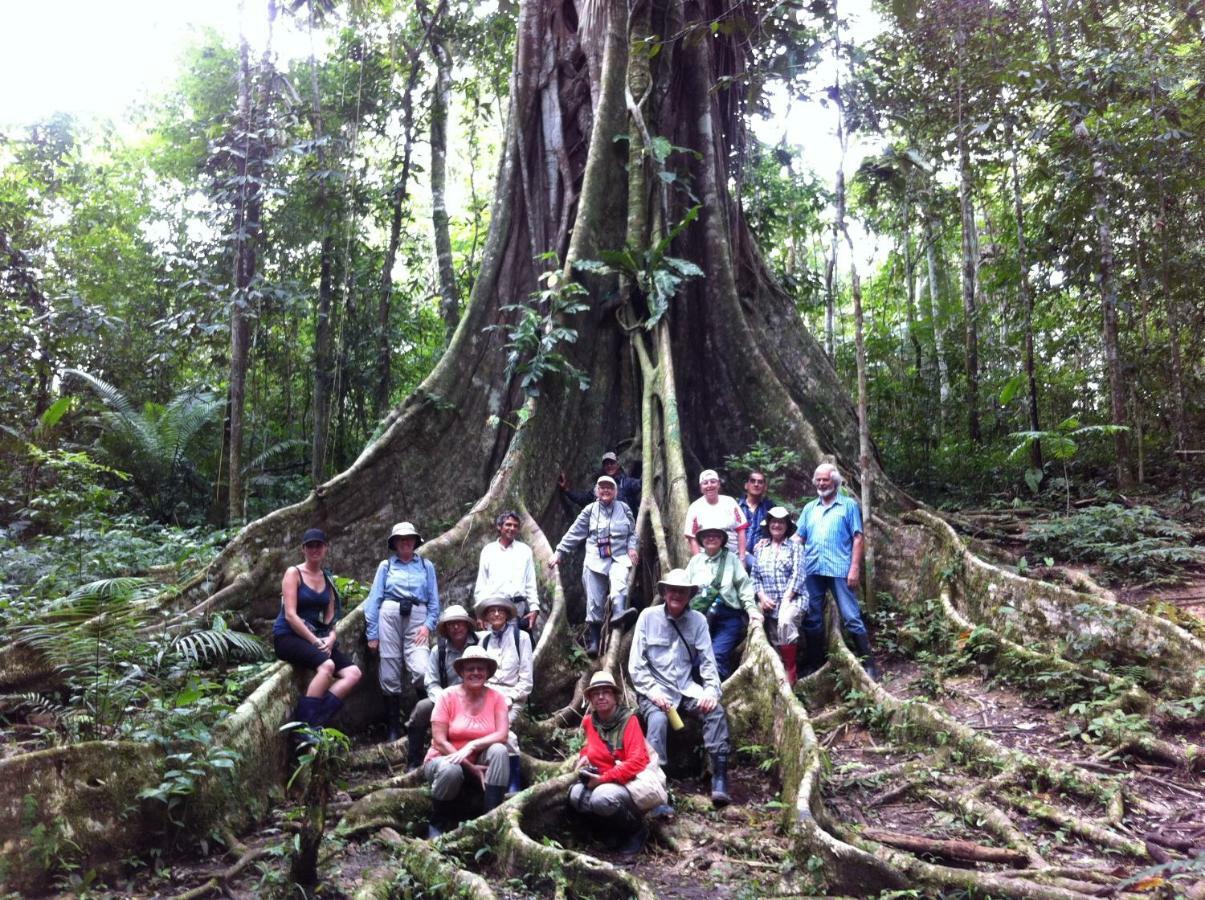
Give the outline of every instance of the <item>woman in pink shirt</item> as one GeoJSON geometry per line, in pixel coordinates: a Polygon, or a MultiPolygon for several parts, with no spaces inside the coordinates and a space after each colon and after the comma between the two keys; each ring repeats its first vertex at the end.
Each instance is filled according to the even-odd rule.
{"type": "Polygon", "coordinates": [[[497,662],[478,646],[471,646],[452,664],[463,681],[440,694],[431,718],[432,743],[423,767],[423,776],[432,787],[432,809],[427,836],[435,838],[464,819],[462,791],[467,773],[484,785],[484,812],[489,812],[503,801],[509,777],[509,766],[506,744],[509,728],[507,702],[501,693],[485,686],[497,668],[497,662]]]}

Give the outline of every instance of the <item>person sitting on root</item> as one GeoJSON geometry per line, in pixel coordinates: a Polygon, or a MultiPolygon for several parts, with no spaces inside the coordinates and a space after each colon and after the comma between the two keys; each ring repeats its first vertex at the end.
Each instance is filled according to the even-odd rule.
{"type": "MultiPolygon", "coordinates": [[[[496,672],[491,676],[489,686],[503,695],[508,707],[508,722],[513,723],[529,697],[534,683],[533,655],[530,635],[518,627],[516,606],[507,597],[481,600],[476,607],[477,616],[486,626],[477,636],[479,645],[497,664],[496,672]]],[[[516,737],[512,731],[507,738],[509,758],[508,793],[521,791],[521,773],[519,749],[516,737]]]]}
{"type": "Polygon", "coordinates": [[[765,618],[765,628],[768,639],[774,645],[782,660],[789,684],[794,685],[797,675],[797,659],[798,621],[801,611],[797,598],[802,594],[804,572],[802,547],[798,543],[788,540],[795,531],[795,526],[786,507],[774,506],[765,515],[765,526],[769,534],[769,540],[760,542],[756,550],[752,576],[757,599],[765,618]]]}
{"type": "Polygon", "coordinates": [[[572,786],[569,795],[569,806],[578,813],[593,818],[606,829],[623,836],[618,850],[626,857],[635,857],[644,846],[649,832],[642,813],[667,803],[666,781],[655,752],[651,751],[634,710],[621,704],[621,694],[613,676],[607,671],[598,671],[592,676],[585,694],[592,711],[584,717],[582,725],[585,741],[577,762],[581,782],[572,786]]]}
{"type": "Polygon", "coordinates": [[[584,540],[586,547],[582,575],[582,581],[587,600],[587,656],[594,658],[598,656],[605,600],[609,597],[611,602],[611,627],[628,628],[635,617],[635,611],[626,607],[628,577],[632,567],[638,563],[638,538],[632,511],[626,503],[616,498],[616,481],[608,475],[598,477],[595,489],[598,499],[584,508],[559,543],[549,565],[550,570],[555,569],[563,555],[573,552],[584,540]]]}
{"type": "Polygon", "coordinates": [[[748,622],[761,623],[764,618],[757,605],[753,582],[737,555],[726,546],[726,530],[716,527],[707,527],[697,532],[697,537],[704,548],[703,552],[691,558],[686,569],[688,577],[700,590],[692,602],[692,607],[706,615],[720,679],[725,681],[736,668],[736,648],[745,637],[748,622]]]}
{"type": "Polygon", "coordinates": [[[334,585],[322,566],[329,548],[326,534],[320,529],[310,528],[302,536],[304,564],[287,568],[281,583],[281,608],[273,627],[273,640],[276,657],[300,668],[316,671],[292,714],[291,720],[313,726],[323,726],[329,723],[342,707],[343,701],[357,685],[362,672],[338,646],[335,628],[339,611],[339,597],[334,585]]]}
{"type": "Polygon", "coordinates": [[[403,690],[403,669],[407,672],[419,698],[424,692],[423,680],[428,666],[430,633],[436,626],[441,611],[435,566],[430,561],[415,554],[423,540],[411,522],[401,522],[393,527],[387,542],[391,555],[380,563],[372,586],[364,605],[367,643],[370,651],[380,653],[379,680],[383,696],[387,741],[392,742],[400,738],[401,695],[403,690]]]}
{"type": "MultiPolygon", "coordinates": [[[[643,609],[636,624],[628,666],[633,686],[637,692],[639,709],[646,722],[648,740],[660,760],[667,760],[667,728],[670,721],[681,727],[678,709],[702,721],[704,745],[710,756],[712,772],[711,801],[718,808],[732,802],[727,790],[727,766],[730,749],[729,722],[720,701],[722,692],[706,618],[689,605],[698,588],[683,569],[674,569],[657,584],[664,603],[643,609]]],[[[673,812],[668,809],[654,809],[653,816],[673,812]]]]}
{"type": "Polygon", "coordinates": [[[806,505],[800,515],[793,540],[804,544],[804,583],[808,601],[803,623],[803,640],[807,658],[800,677],[812,674],[824,664],[826,657],[823,609],[826,593],[832,591],[841,618],[869,677],[877,681],[879,676],[861,614],[856,592],[859,585],[864,546],[862,514],[856,501],[840,493],[841,475],[834,465],[823,463],[815,469],[813,482],[819,497],[806,505]]]}
{"type": "Polygon", "coordinates": [[[462,792],[467,776],[482,784],[484,791],[484,812],[490,812],[504,800],[508,775],[506,740],[509,728],[506,699],[499,692],[488,687],[487,682],[497,670],[497,662],[478,646],[469,646],[453,665],[462,682],[442,692],[436,702],[431,718],[432,745],[423,764],[423,777],[432,789],[432,808],[427,836],[434,838],[453,827],[464,816],[462,792]]]}
{"type": "Polygon", "coordinates": [[[479,643],[474,630],[476,622],[461,605],[451,605],[441,612],[436,630],[437,640],[430,653],[424,681],[426,696],[417,702],[407,723],[408,747],[408,770],[419,769],[424,758],[432,712],[440,694],[445,690],[460,683],[461,679],[455,668],[455,663],[467,648],[479,643]]]}
{"type": "Polygon", "coordinates": [[[739,504],[732,497],[719,494],[721,483],[716,470],[708,469],[699,474],[699,485],[702,496],[692,502],[688,508],[684,529],[684,534],[692,556],[701,552],[697,533],[704,528],[721,528],[726,533],[728,549],[744,561],[746,553],[746,533],[748,524],[739,504]]]}
{"type": "Polygon", "coordinates": [[[476,602],[489,598],[509,598],[517,608],[519,626],[524,630],[534,633],[540,610],[533,554],[529,546],[517,538],[521,524],[517,512],[508,510],[500,514],[495,521],[498,539],[486,545],[480,553],[477,577],[473,595],[476,602]]]}

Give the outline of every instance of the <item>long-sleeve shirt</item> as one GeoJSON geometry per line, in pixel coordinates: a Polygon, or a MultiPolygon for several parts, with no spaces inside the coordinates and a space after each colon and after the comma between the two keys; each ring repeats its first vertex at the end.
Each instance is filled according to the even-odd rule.
{"type": "Polygon", "coordinates": [[[479,645],[498,662],[498,668],[487,684],[505,696],[511,706],[521,706],[530,695],[533,685],[533,659],[530,635],[519,629],[511,621],[500,631],[488,629],[477,633],[479,645]]]}
{"type": "Polygon", "coordinates": [[[705,551],[691,557],[685,572],[691,583],[704,588],[713,584],[722,563],[724,568],[719,587],[719,601],[728,607],[752,613],[757,613],[756,595],[753,582],[735,553],[725,548],[711,557],[705,551]]]}
{"type": "Polygon", "coordinates": [[[677,620],[671,620],[663,603],[641,611],[635,629],[628,664],[630,677],[637,692],[647,697],[660,694],[676,705],[685,697],[700,699],[708,692],[718,700],[723,695],[706,618],[688,607],[677,620]],[[691,678],[691,671],[693,664],[699,664],[702,685],[691,678]]]}
{"type": "Polygon", "coordinates": [[[364,604],[367,640],[378,640],[378,628],[380,605],[383,600],[396,600],[409,596],[426,605],[425,625],[431,632],[435,629],[440,612],[440,602],[435,567],[430,561],[415,555],[409,562],[403,563],[396,555],[392,554],[380,563],[371,590],[364,604]]]}
{"type": "Polygon", "coordinates": [[[565,555],[574,551],[584,541],[586,545],[584,565],[588,570],[602,574],[608,573],[612,558],[636,549],[639,543],[635,528],[635,519],[627,504],[619,500],[605,506],[598,500],[584,507],[556,547],[557,555],[565,555]],[[606,546],[609,552],[604,556],[600,551],[600,546],[606,546]]]}
{"type": "Polygon", "coordinates": [[[499,541],[490,542],[481,551],[477,576],[473,597],[476,603],[486,599],[505,599],[524,598],[528,604],[528,612],[540,611],[532,550],[524,543],[515,539],[509,546],[505,546],[499,541]]]}
{"type": "Polygon", "coordinates": [[[803,547],[798,543],[788,539],[779,544],[769,543],[757,551],[752,574],[755,590],[763,592],[778,605],[789,590],[796,595],[802,595],[804,578],[803,547]]]}
{"type": "Polygon", "coordinates": [[[613,752],[599,734],[594,724],[594,713],[584,717],[583,725],[586,741],[580,752],[598,770],[600,783],[628,784],[648,765],[650,760],[644,735],[637,715],[631,714],[623,730],[622,746],[613,752]]]}
{"type": "Polygon", "coordinates": [[[771,501],[763,497],[762,501],[755,507],[750,507],[746,498],[742,497],[737,503],[748,524],[748,528],[746,532],[746,547],[748,553],[752,553],[757,543],[764,537],[770,537],[765,524],[765,516],[773,505],[771,501]]]}

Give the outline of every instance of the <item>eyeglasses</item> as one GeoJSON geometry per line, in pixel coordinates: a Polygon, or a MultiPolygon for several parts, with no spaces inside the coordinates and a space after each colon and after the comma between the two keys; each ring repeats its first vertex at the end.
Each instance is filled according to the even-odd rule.
{"type": "Polygon", "coordinates": [[[760,485],[766,483],[764,479],[750,478],[749,481],[750,484],[760,485]]]}

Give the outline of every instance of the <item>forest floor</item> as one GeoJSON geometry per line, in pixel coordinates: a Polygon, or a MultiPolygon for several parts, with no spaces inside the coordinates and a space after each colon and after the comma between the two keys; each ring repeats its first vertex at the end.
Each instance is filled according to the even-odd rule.
{"type": "MultiPolygon", "coordinates": [[[[1038,759],[1060,761],[1090,775],[1123,775],[1133,793],[1159,813],[1132,810],[1126,821],[1126,835],[1147,846],[1179,847],[1193,855],[1205,847],[1205,780],[1200,772],[1120,749],[1097,751],[1091,724],[1030,685],[1013,684],[962,658],[926,650],[924,615],[888,607],[874,616],[876,658],[884,674],[880,685],[899,702],[921,698],[997,745],[1038,759]]],[[[833,818],[892,847],[920,841],[922,859],[1003,874],[1027,862],[975,859],[976,855],[1001,843],[977,816],[951,808],[950,797],[974,796],[977,782],[967,775],[965,760],[949,765],[952,750],[931,739],[901,740],[829,666],[819,677],[797,686],[829,762],[823,800],[833,818]]],[[[642,855],[627,864],[598,838],[562,820],[537,823],[531,836],[623,867],[646,882],[659,897],[684,899],[804,896],[823,891],[809,876],[808,861],[794,858],[792,840],[783,832],[775,747],[745,745],[736,737],[737,758],[731,774],[733,806],[713,811],[702,774],[671,778],[670,788],[677,815],[672,823],[656,831],[642,855]]],[[[63,883],[64,893],[98,897],[261,896],[283,892],[288,882],[289,861],[303,811],[296,788],[266,820],[225,849],[219,841],[151,858],[104,886],[63,883]]],[[[348,897],[386,873],[398,875],[393,896],[430,897],[398,867],[394,846],[425,832],[425,821],[399,822],[399,831],[384,826],[353,838],[338,835],[341,812],[383,776],[380,761],[349,770],[333,803],[322,855],[319,897],[348,897]]],[[[1036,829],[1025,816],[1013,816],[1034,854],[1051,867],[1064,867],[1087,894],[1095,872],[1102,895],[1119,879],[1132,878],[1149,866],[1064,827],[1036,829]]],[[[1120,601],[1140,606],[1174,606],[1192,631],[1205,632],[1205,569],[1185,567],[1177,584],[1129,583],[1094,565],[1031,567],[1027,574],[1070,581],[1086,576],[1108,585],[1120,601]]],[[[1204,718],[1154,716],[1155,737],[1205,747],[1204,718]]],[[[478,868],[501,898],[548,897],[514,875],[500,876],[490,870],[487,853],[478,868]]],[[[996,558],[1016,560],[1026,552],[1023,540],[996,540],[996,558]]],[[[1000,536],[1004,517],[963,512],[962,517],[1000,536]]],[[[355,759],[370,758],[373,735],[358,735],[355,759]]],[[[1029,799],[1046,800],[1040,789],[1029,799]]]]}

